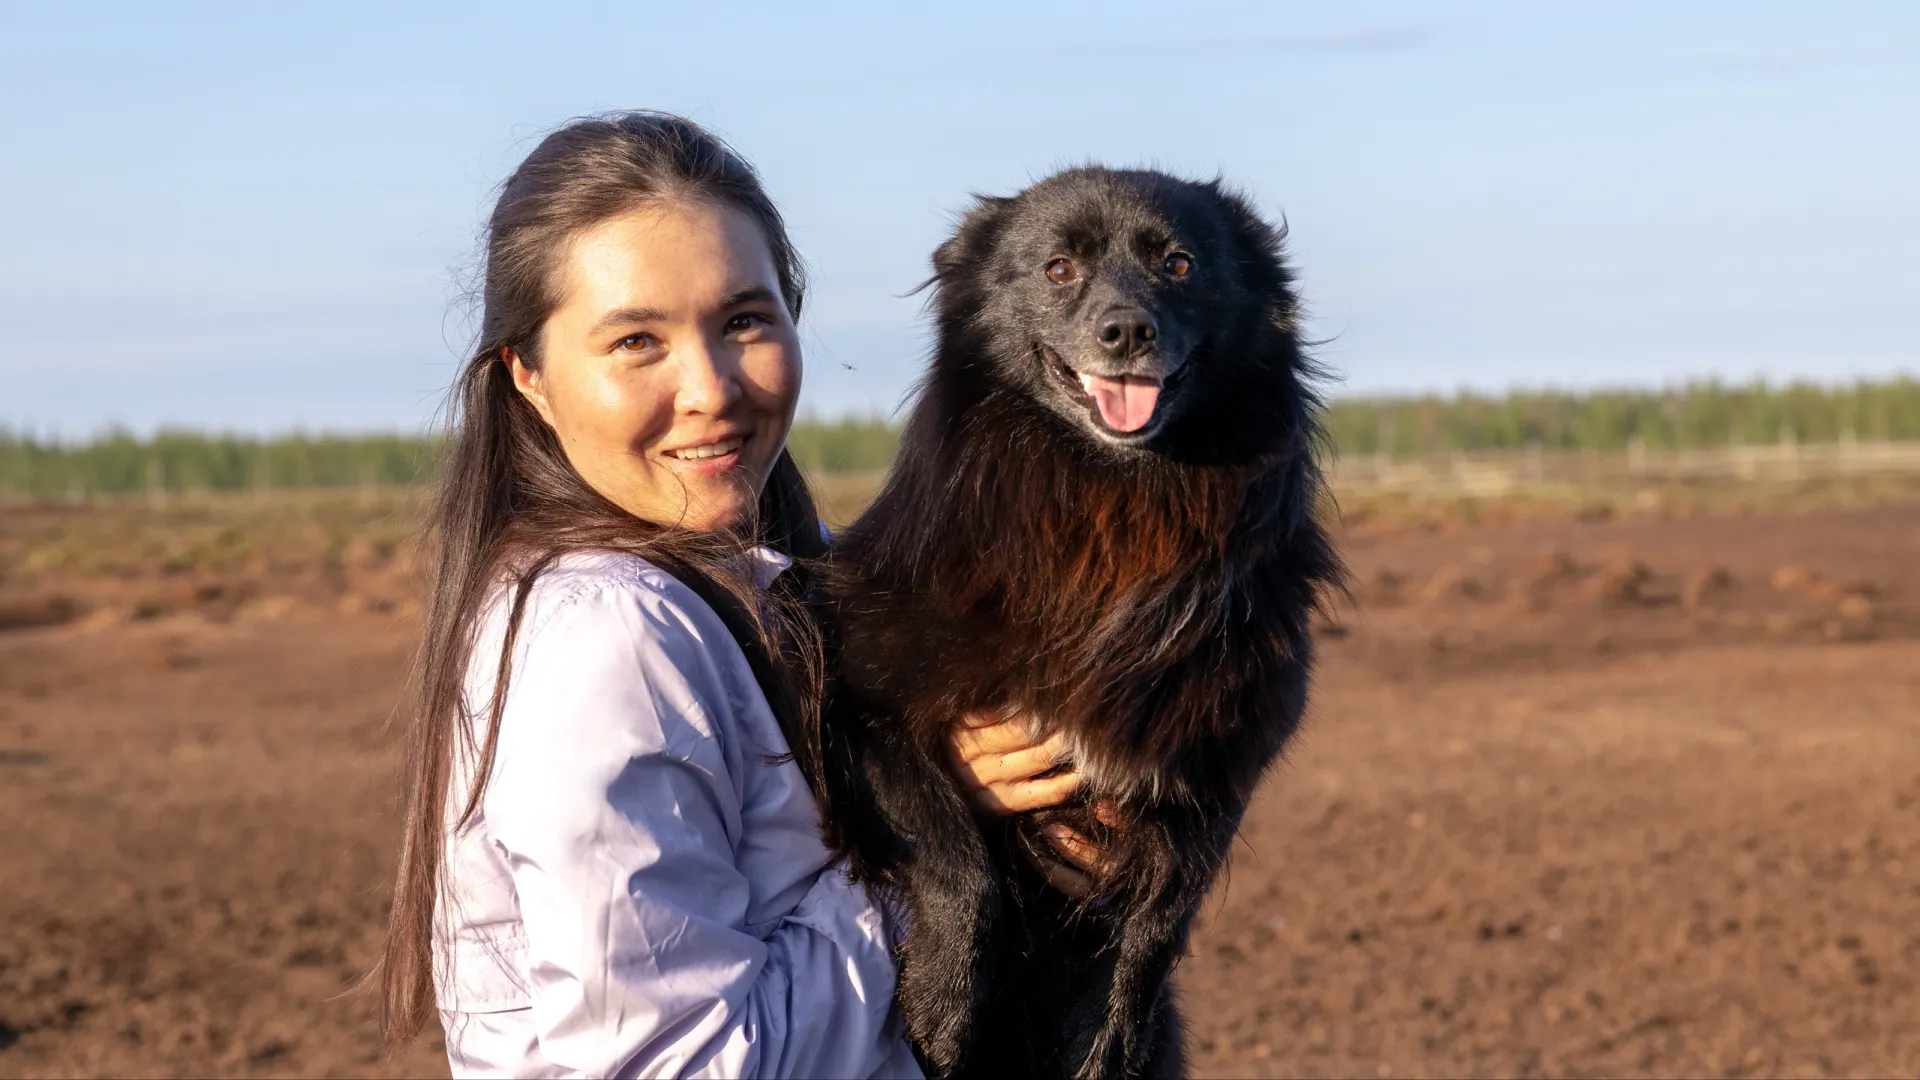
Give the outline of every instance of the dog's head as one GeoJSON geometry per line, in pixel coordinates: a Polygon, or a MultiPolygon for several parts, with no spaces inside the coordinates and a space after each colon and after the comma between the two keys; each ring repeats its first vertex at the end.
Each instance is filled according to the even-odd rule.
{"type": "Polygon", "coordinates": [[[1270,397],[1276,379],[1292,387],[1299,356],[1292,330],[1297,308],[1280,250],[1282,234],[1261,220],[1243,199],[1216,182],[1194,183],[1156,172],[1086,167],[1059,173],[1010,198],[982,198],[933,258],[942,322],[959,327],[985,354],[987,379],[1026,395],[1107,448],[1151,452],[1173,450],[1184,417],[1217,408],[1228,396],[1256,393],[1270,397]]]}

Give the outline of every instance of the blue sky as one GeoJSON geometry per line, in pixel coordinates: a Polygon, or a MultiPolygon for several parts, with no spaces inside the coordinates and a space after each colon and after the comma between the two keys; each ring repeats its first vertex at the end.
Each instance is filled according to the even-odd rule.
{"type": "Polygon", "coordinates": [[[0,308],[9,361],[0,424],[79,435],[112,423],[249,429],[412,429],[433,417],[470,325],[460,295],[492,188],[548,127],[580,113],[637,105],[681,111],[723,133],[761,167],[813,269],[805,407],[820,413],[892,411],[919,367],[925,343],[914,283],[969,191],[1008,192],[1060,165],[1092,160],[1227,177],[1288,222],[1316,333],[1345,393],[1662,383],[1697,377],[1839,380],[1920,370],[1920,12],[1915,3],[1146,4],[175,4],[6,4],[0,16],[0,308]]]}

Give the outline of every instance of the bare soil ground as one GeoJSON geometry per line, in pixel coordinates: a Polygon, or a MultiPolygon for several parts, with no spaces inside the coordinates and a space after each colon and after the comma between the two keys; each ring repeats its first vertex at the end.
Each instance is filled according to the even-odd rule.
{"type": "MultiPolygon", "coordinates": [[[[1230,880],[1211,903],[1180,977],[1201,1075],[1915,1075],[1920,1062],[1920,505],[1794,515],[1372,524],[1351,515],[1355,601],[1326,626],[1313,724],[1250,816],[1230,880]]],[[[375,955],[396,832],[393,741],[385,728],[414,634],[410,559],[392,506],[314,505],[238,525],[211,511],[0,511],[0,1075],[445,1075],[437,1041],[382,1059],[364,1001],[346,993],[375,955]]]]}

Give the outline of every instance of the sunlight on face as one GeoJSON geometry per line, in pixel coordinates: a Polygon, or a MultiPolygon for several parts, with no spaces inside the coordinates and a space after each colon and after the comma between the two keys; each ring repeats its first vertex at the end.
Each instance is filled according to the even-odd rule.
{"type": "Polygon", "coordinates": [[[643,520],[707,531],[724,530],[748,520],[791,427],[801,383],[800,351],[768,245],[755,220],[730,207],[668,202],[625,213],[577,236],[561,266],[564,300],[544,324],[541,366],[536,372],[509,353],[516,384],[556,433],[571,463],[588,485],[643,520]]]}

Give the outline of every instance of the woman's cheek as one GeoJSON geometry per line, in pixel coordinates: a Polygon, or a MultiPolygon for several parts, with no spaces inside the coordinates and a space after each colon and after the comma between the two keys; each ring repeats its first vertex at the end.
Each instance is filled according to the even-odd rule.
{"type": "Polygon", "coordinates": [[[797,341],[786,340],[766,350],[768,354],[759,365],[760,371],[750,371],[750,375],[769,404],[769,409],[789,418],[795,410],[802,383],[802,360],[797,341]]]}
{"type": "Polygon", "coordinates": [[[601,422],[611,444],[644,452],[663,439],[670,430],[673,411],[673,388],[661,385],[657,367],[622,373],[608,379],[601,400],[601,422]]]}

